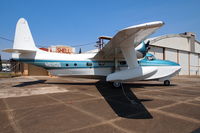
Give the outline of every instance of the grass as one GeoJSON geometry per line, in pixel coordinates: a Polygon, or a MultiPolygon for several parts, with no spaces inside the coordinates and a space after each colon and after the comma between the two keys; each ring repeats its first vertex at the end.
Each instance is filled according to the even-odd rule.
{"type": "Polygon", "coordinates": [[[21,76],[21,74],[12,72],[0,72],[0,78],[11,78],[12,77],[21,76]]]}

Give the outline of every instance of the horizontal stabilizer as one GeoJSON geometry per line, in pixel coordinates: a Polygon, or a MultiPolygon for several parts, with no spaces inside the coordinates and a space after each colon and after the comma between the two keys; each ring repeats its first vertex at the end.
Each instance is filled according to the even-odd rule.
{"type": "Polygon", "coordinates": [[[29,50],[19,49],[6,49],[1,51],[4,51],[2,52],[15,53],[35,53],[37,51],[33,50],[29,50]]]}

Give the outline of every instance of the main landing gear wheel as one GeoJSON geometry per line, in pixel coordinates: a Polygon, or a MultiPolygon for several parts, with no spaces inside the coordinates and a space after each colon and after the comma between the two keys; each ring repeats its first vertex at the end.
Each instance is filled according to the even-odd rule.
{"type": "Polygon", "coordinates": [[[165,86],[169,86],[170,85],[170,81],[169,80],[165,80],[164,83],[165,86]]]}
{"type": "Polygon", "coordinates": [[[121,87],[121,83],[119,82],[114,82],[113,81],[112,86],[116,88],[120,88],[121,87]]]}

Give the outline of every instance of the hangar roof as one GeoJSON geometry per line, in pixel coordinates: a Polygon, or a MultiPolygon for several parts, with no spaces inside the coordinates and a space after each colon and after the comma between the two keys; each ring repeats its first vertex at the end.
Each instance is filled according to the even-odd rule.
{"type": "Polygon", "coordinates": [[[191,52],[198,53],[200,53],[200,42],[196,40],[195,39],[195,34],[190,32],[186,32],[186,33],[177,34],[173,34],[165,35],[161,36],[148,39],[146,41],[150,40],[150,45],[155,46],[168,48],[180,50],[191,52]]]}

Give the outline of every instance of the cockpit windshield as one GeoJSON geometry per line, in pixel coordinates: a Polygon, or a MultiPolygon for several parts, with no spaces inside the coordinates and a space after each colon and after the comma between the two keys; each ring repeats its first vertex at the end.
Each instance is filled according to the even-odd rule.
{"type": "Polygon", "coordinates": [[[155,57],[153,56],[148,56],[147,59],[150,60],[155,60],[155,57]]]}
{"type": "Polygon", "coordinates": [[[146,56],[146,59],[149,60],[155,60],[156,59],[154,55],[148,53],[146,56]]]}

